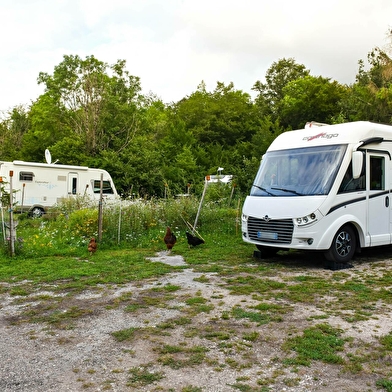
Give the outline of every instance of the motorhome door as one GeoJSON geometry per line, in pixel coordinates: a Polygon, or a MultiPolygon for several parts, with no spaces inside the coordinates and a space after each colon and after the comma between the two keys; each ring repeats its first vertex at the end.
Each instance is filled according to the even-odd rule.
{"type": "Polygon", "coordinates": [[[78,173],[74,172],[70,172],[69,174],[68,172],[68,195],[76,195],[78,192],[78,173]]]}
{"type": "Polygon", "coordinates": [[[368,226],[368,231],[371,241],[371,246],[379,245],[383,245],[391,243],[390,218],[392,205],[390,192],[389,179],[389,172],[387,169],[391,163],[391,157],[387,154],[367,151],[366,158],[367,176],[368,202],[368,212],[367,216],[368,226]]]}

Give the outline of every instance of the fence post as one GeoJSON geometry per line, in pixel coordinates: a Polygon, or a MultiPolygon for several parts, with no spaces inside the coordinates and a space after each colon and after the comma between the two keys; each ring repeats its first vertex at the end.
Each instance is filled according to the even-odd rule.
{"type": "Polygon", "coordinates": [[[11,256],[14,256],[15,252],[15,231],[13,217],[13,190],[12,183],[13,175],[13,171],[9,171],[10,181],[10,223],[9,227],[10,233],[10,250],[11,256]]]}
{"type": "Polygon", "coordinates": [[[103,218],[103,173],[101,173],[100,182],[100,196],[99,201],[98,220],[98,242],[101,242],[102,238],[102,234],[103,218]]]}
{"type": "Polygon", "coordinates": [[[197,223],[200,213],[202,204],[204,199],[208,184],[208,180],[209,179],[205,178],[205,183],[201,199],[199,205],[197,213],[193,227],[195,230],[197,227],[197,223]]]}

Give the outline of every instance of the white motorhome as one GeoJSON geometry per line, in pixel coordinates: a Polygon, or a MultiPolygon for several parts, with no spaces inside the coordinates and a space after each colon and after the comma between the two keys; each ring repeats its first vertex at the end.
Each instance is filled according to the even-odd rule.
{"type": "Polygon", "coordinates": [[[15,211],[29,211],[30,216],[39,217],[49,209],[64,199],[85,195],[93,200],[99,201],[101,192],[101,174],[102,176],[102,194],[104,199],[116,199],[118,195],[110,174],[105,170],[79,166],[65,165],[46,163],[40,163],[17,161],[10,162],[0,161],[0,176],[5,184],[5,188],[8,192],[11,181],[14,192],[15,211]]]}
{"type": "Polygon", "coordinates": [[[271,255],[282,249],[318,250],[323,251],[327,259],[335,263],[347,264],[354,254],[362,248],[391,244],[392,236],[392,126],[361,121],[349,123],[330,125],[308,123],[304,129],[286,132],[278,136],[272,143],[263,157],[252,188],[243,205],[242,224],[242,237],[245,242],[255,244],[259,251],[259,255],[271,255]]]}

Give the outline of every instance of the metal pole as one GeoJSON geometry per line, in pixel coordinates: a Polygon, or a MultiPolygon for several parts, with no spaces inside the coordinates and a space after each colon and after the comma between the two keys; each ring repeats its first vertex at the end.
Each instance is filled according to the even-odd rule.
{"type": "Polygon", "coordinates": [[[122,213],[122,202],[120,199],[119,208],[119,213],[118,230],[118,244],[120,244],[121,236],[121,221],[122,215],[121,217],[122,213]]]}
{"type": "Polygon", "coordinates": [[[102,234],[103,218],[103,173],[101,173],[100,184],[100,196],[99,201],[98,220],[98,242],[101,242],[102,238],[102,234]]]}
{"type": "Polygon", "coordinates": [[[9,171],[10,181],[10,228],[9,226],[10,234],[10,248],[11,256],[14,256],[15,252],[15,248],[14,244],[15,240],[14,226],[13,217],[13,192],[12,183],[13,175],[13,171],[9,171]]]}
{"type": "MultiPolygon", "coordinates": [[[[0,185],[0,190],[1,204],[0,202],[1,213],[2,225],[3,235],[4,245],[6,242],[6,235],[5,228],[4,213],[4,209],[2,195],[3,197],[2,189],[3,189],[0,185]]],[[[3,182],[3,178],[1,177],[0,177],[0,184],[1,186],[3,182]]]]}
{"type": "Polygon", "coordinates": [[[25,185],[27,184],[23,183],[22,188],[22,198],[21,207],[21,211],[23,214],[24,201],[25,185]]]}
{"type": "Polygon", "coordinates": [[[201,199],[199,205],[197,213],[193,227],[195,230],[197,227],[197,222],[200,214],[201,208],[205,195],[208,184],[207,177],[205,180],[205,183],[201,199]]]}

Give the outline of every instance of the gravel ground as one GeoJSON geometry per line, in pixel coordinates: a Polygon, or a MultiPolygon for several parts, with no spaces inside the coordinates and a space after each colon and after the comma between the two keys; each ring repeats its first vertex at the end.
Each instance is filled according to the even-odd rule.
{"type": "MultiPolygon", "coordinates": [[[[375,390],[375,383],[379,376],[371,372],[361,372],[357,374],[342,371],[340,366],[315,363],[308,367],[301,367],[294,372],[292,368],[282,366],[280,359],[282,355],[281,346],[290,330],[300,330],[309,323],[309,315],[314,316],[321,312],[315,306],[295,304],[292,312],[286,315],[283,322],[266,324],[250,328],[248,321],[231,319],[222,322],[222,313],[238,305],[259,303],[251,298],[230,294],[217,274],[203,274],[204,280],[195,280],[202,275],[189,268],[143,284],[131,283],[118,287],[110,286],[83,293],[68,299],[70,306],[83,303],[91,309],[90,313],[76,319],[71,328],[57,328],[46,323],[31,323],[20,320],[21,313],[40,305],[40,298],[65,295],[49,291],[35,293],[29,300],[4,293],[0,295],[0,392],[29,391],[61,392],[66,391],[179,391],[183,392],[266,391],[293,391],[297,392],[320,391],[349,391],[362,392],[375,390]],[[128,293],[133,298],[166,284],[179,285],[181,289],[173,300],[163,306],[150,306],[137,312],[125,312],[123,306],[105,306],[128,293]],[[164,364],[161,349],[166,346],[182,345],[186,347],[206,347],[208,360],[185,366],[169,366],[164,364]],[[199,313],[190,320],[192,326],[179,324],[167,331],[156,326],[185,315],[181,312],[185,304],[177,299],[198,295],[208,299],[213,308],[209,313],[199,313]],[[148,326],[150,333],[137,335],[135,339],[120,341],[113,338],[113,332],[130,328],[145,330],[148,326]],[[229,331],[229,339],[204,339],[202,331],[217,332],[229,331]],[[256,329],[260,336],[256,343],[249,344],[242,339],[243,334],[256,329]],[[151,377],[159,375],[163,377],[151,383],[143,382],[143,373],[137,373],[137,369],[151,377]],[[256,380],[266,380],[265,387],[262,382],[256,380]]],[[[377,315],[369,320],[350,323],[335,315],[328,318],[328,323],[343,329],[345,334],[364,344],[374,345],[379,336],[388,334],[391,330],[392,307],[384,308],[377,315]]],[[[163,252],[150,260],[177,265],[186,264],[180,255],[167,255],[163,252]]],[[[331,275],[335,272],[317,268],[309,272],[313,275],[331,275]]],[[[365,264],[357,264],[354,269],[347,270],[348,275],[367,269],[365,264]]],[[[293,268],[287,274],[298,274],[293,268]]]]}

